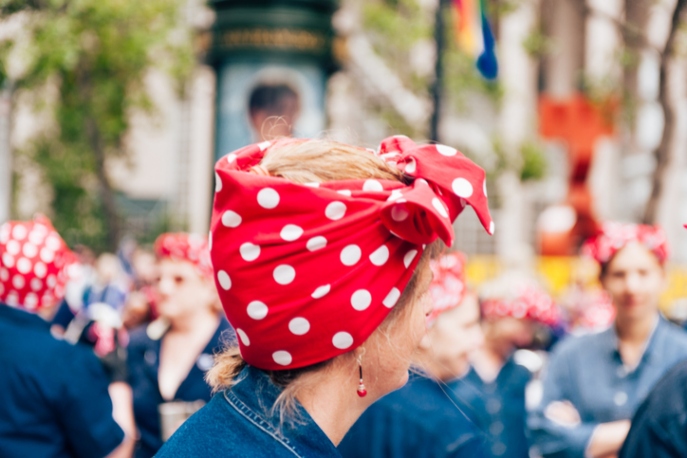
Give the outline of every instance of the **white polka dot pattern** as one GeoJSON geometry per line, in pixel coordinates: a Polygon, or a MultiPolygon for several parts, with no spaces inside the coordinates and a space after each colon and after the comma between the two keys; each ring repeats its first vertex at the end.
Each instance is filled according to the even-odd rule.
{"type": "Polygon", "coordinates": [[[258,204],[265,209],[272,209],[276,208],[280,201],[280,197],[278,193],[274,189],[270,188],[265,188],[259,191],[257,196],[258,204]]]}
{"type": "Polygon", "coordinates": [[[363,289],[355,291],[351,298],[351,304],[354,309],[360,311],[367,309],[370,305],[372,301],[371,294],[366,290],[363,289]]]}
{"type": "Polygon", "coordinates": [[[33,221],[25,222],[9,222],[0,226],[0,302],[33,312],[47,306],[55,305],[63,297],[69,271],[75,258],[56,232],[47,218],[40,216],[33,221]]]}
{"type": "MultiPolygon", "coordinates": [[[[441,145],[418,145],[403,135],[384,140],[375,156],[404,173],[403,182],[375,177],[340,181],[316,180],[297,184],[256,169],[268,147],[270,152],[283,145],[301,140],[288,139],[247,146],[226,156],[215,165],[220,188],[216,194],[212,219],[212,260],[219,296],[229,319],[237,333],[242,355],[249,364],[265,370],[295,369],[330,359],[359,346],[398,303],[424,248],[438,238],[450,245],[453,239],[453,222],[466,205],[471,205],[485,228],[491,227],[485,194],[474,190],[484,189],[484,172],[453,148],[441,145]]],[[[11,260],[16,264],[23,254],[19,253],[11,260]]]]}

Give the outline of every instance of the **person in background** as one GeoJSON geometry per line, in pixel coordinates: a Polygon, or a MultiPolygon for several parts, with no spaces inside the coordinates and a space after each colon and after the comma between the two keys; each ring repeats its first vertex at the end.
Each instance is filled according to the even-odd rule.
{"type": "Polygon", "coordinates": [[[681,458],[687,456],[687,360],[683,360],[677,364],[659,381],[638,409],[632,420],[631,428],[619,454],[619,458],[641,458],[649,456],[653,458],[681,458]]]}
{"type": "Polygon", "coordinates": [[[529,446],[526,434],[526,390],[533,376],[531,359],[535,359],[534,363],[540,366],[542,362],[536,360],[536,353],[515,350],[531,347],[537,326],[554,327],[561,321],[561,313],[552,298],[533,281],[525,276],[510,274],[481,286],[480,302],[483,318],[482,323],[486,343],[471,355],[471,368],[464,377],[450,384],[452,390],[461,401],[471,406],[475,421],[483,431],[487,432],[489,441],[488,449],[490,457],[525,458],[529,457],[529,446]]]}
{"type": "Polygon", "coordinates": [[[456,150],[444,145],[419,145],[403,135],[385,139],[376,151],[325,140],[285,139],[247,146],[220,159],[215,166],[216,192],[211,228],[213,265],[222,305],[238,336],[238,347],[230,347],[218,356],[208,378],[217,392],[209,404],[188,419],[162,448],[157,457],[200,456],[340,457],[336,447],[352,424],[378,398],[406,384],[411,357],[425,333],[425,317],[432,308],[427,292],[432,276],[427,261],[440,240],[450,245],[454,238],[452,223],[468,204],[473,207],[483,226],[494,233],[484,188],[485,172],[456,150]]]}
{"type": "Polygon", "coordinates": [[[132,281],[133,287],[127,298],[122,314],[122,319],[124,327],[129,330],[152,321],[157,318],[157,295],[155,285],[158,274],[158,267],[154,252],[137,247],[134,251],[131,258],[132,276],[132,281]]]}
{"type": "MultiPolygon", "coordinates": [[[[0,454],[3,458],[46,457],[128,457],[132,453],[134,432],[130,409],[125,406],[114,410],[108,390],[109,381],[100,363],[91,350],[56,339],[51,335],[48,321],[63,296],[67,279],[66,271],[75,258],[46,217],[38,217],[32,222],[8,222],[0,227],[0,368],[0,454]]],[[[110,394],[114,395],[122,387],[112,383],[109,387],[110,394]]]]}
{"type": "Polygon", "coordinates": [[[222,338],[232,338],[231,328],[218,312],[216,291],[212,279],[212,269],[206,240],[202,237],[183,233],[168,233],[160,235],[155,243],[159,276],[157,283],[158,306],[159,318],[149,324],[131,331],[127,354],[128,380],[133,392],[133,408],[139,435],[139,442],[135,452],[136,457],[152,457],[175,429],[191,414],[210,399],[211,391],[204,379],[205,373],[212,366],[214,354],[222,348],[222,338]]]}
{"type": "Polygon", "coordinates": [[[93,312],[90,308],[97,304],[99,309],[103,309],[102,305],[112,310],[111,315],[120,315],[125,303],[128,290],[119,258],[115,254],[103,253],[97,259],[95,263],[95,275],[91,284],[85,286],[81,300],[69,302],[63,301],[52,322],[53,331],[64,335],[66,340],[74,342],[82,338],[85,328],[95,320],[95,315],[100,314],[97,310],[93,312]]]}
{"type": "Polygon", "coordinates": [[[289,84],[285,82],[266,82],[260,84],[253,89],[249,97],[248,110],[250,123],[256,137],[256,141],[260,142],[284,136],[288,137],[293,135],[294,126],[298,118],[301,107],[300,97],[295,89],[289,84]]]}
{"type": "Polygon", "coordinates": [[[465,374],[469,367],[468,354],[482,344],[483,337],[479,322],[480,318],[479,306],[475,295],[466,290],[464,270],[464,256],[454,251],[430,262],[434,277],[430,290],[433,306],[432,314],[428,318],[429,328],[419,347],[415,362],[422,375],[414,375],[403,388],[380,399],[367,410],[350,430],[338,448],[344,458],[444,458],[476,458],[488,456],[486,449],[486,438],[471,421],[468,414],[471,406],[463,403],[453,396],[445,384],[465,374]]]}
{"type": "Polygon", "coordinates": [[[661,317],[659,310],[659,298],[666,285],[665,263],[668,253],[665,235],[659,227],[616,223],[607,223],[602,226],[600,233],[583,245],[583,252],[596,259],[600,267],[599,281],[611,298],[616,311],[616,318],[612,327],[600,333],[568,338],[560,343],[553,351],[544,377],[542,401],[530,415],[529,424],[536,450],[545,457],[598,457],[615,456],[621,448],[630,427],[630,418],[660,377],[679,361],[687,358],[687,334],[661,317]]]}

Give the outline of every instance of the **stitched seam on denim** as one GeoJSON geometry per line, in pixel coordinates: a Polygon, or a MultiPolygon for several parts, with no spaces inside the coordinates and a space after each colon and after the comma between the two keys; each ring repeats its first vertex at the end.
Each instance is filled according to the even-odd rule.
{"type": "Polygon", "coordinates": [[[228,390],[223,393],[225,399],[238,413],[276,440],[295,455],[297,458],[304,458],[296,452],[291,446],[286,438],[280,437],[267,428],[272,428],[267,422],[249,408],[237,397],[232,393],[227,393],[228,390]]]}

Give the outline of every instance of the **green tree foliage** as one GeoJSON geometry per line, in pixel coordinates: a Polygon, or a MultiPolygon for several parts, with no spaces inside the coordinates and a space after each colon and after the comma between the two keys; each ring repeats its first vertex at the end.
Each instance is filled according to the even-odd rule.
{"type": "Polygon", "coordinates": [[[190,31],[184,24],[182,13],[183,0],[0,0],[0,10],[4,20],[12,20],[11,15],[20,15],[25,24],[21,32],[0,44],[0,70],[19,53],[22,63],[19,75],[9,75],[16,90],[30,93],[36,102],[36,110],[49,110],[54,126],[41,132],[27,152],[39,167],[53,193],[52,209],[55,226],[67,236],[69,242],[87,243],[98,249],[114,249],[120,237],[120,223],[113,189],[107,171],[107,163],[113,158],[126,158],[125,136],[130,126],[130,116],[134,110],[152,112],[152,104],[146,92],[145,77],[153,68],[167,71],[182,84],[192,67],[193,59],[190,31]]]}
{"type": "MultiPolygon", "coordinates": [[[[363,4],[363,27],[377,52],[397,74],[408,89],[421,96],[429,97],[428,90],[434,78],[433,72],[424,74],[412,66],[412,55],[417,44],[434,40],[434,12],[422,7],[421,2],[417,0],[365,0],[363,4]]],[[[446,29],[446,39],[444,79],[444,92],[448,102],[458,113],[466,107],[466,95],[472,92],[477,92],[488,95],[495,102],[499,101],[501,94],[501,86],[496,82],[490,82],[481,77],[475,67],[474,59],[458,49],[454,33],[455,18],[448,2],[444,2],[445,6],[444,10],[446,29]]],[[[382,106],[378,108],[382,117],[396,130],[406,132],[419,137],[427,135],[427,126],[407,126],[399,117],[387,112],[387,108],[382,106]]]]}

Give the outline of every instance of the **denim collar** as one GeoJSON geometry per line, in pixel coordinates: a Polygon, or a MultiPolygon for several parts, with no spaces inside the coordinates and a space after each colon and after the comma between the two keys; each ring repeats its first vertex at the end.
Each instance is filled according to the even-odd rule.
{"type": "Polygon", "coordinates": [[[231,388],[224,391],[222,395],[229,405],[245,418],[293,453],[296,457],[341,457],[334,445],[303,407],[297,402],[297,418],[292,421],[285,421],[283,425],[279,428],[279,414],[271,415],[271,409],[282,390],[274,384],[264,372],[248,365],[238,377],[238,382],[231,388]]]}
{"type": "MultiPolygon", "coordinates": [[[[649,362],[661,355],[656,355],[656,350],[664,336],[669,324],[659,313],[656,322],[645,344],[645,348],[637,366],[631,372],[635,371],[646,362],[649,362]]],[[[616,329],[615,324],[601,334],[606,338],[604,340],[609,343],[613,358],[617,359],[620,364],[623,364],[619,349],[619,340],[616,329]]]]}

